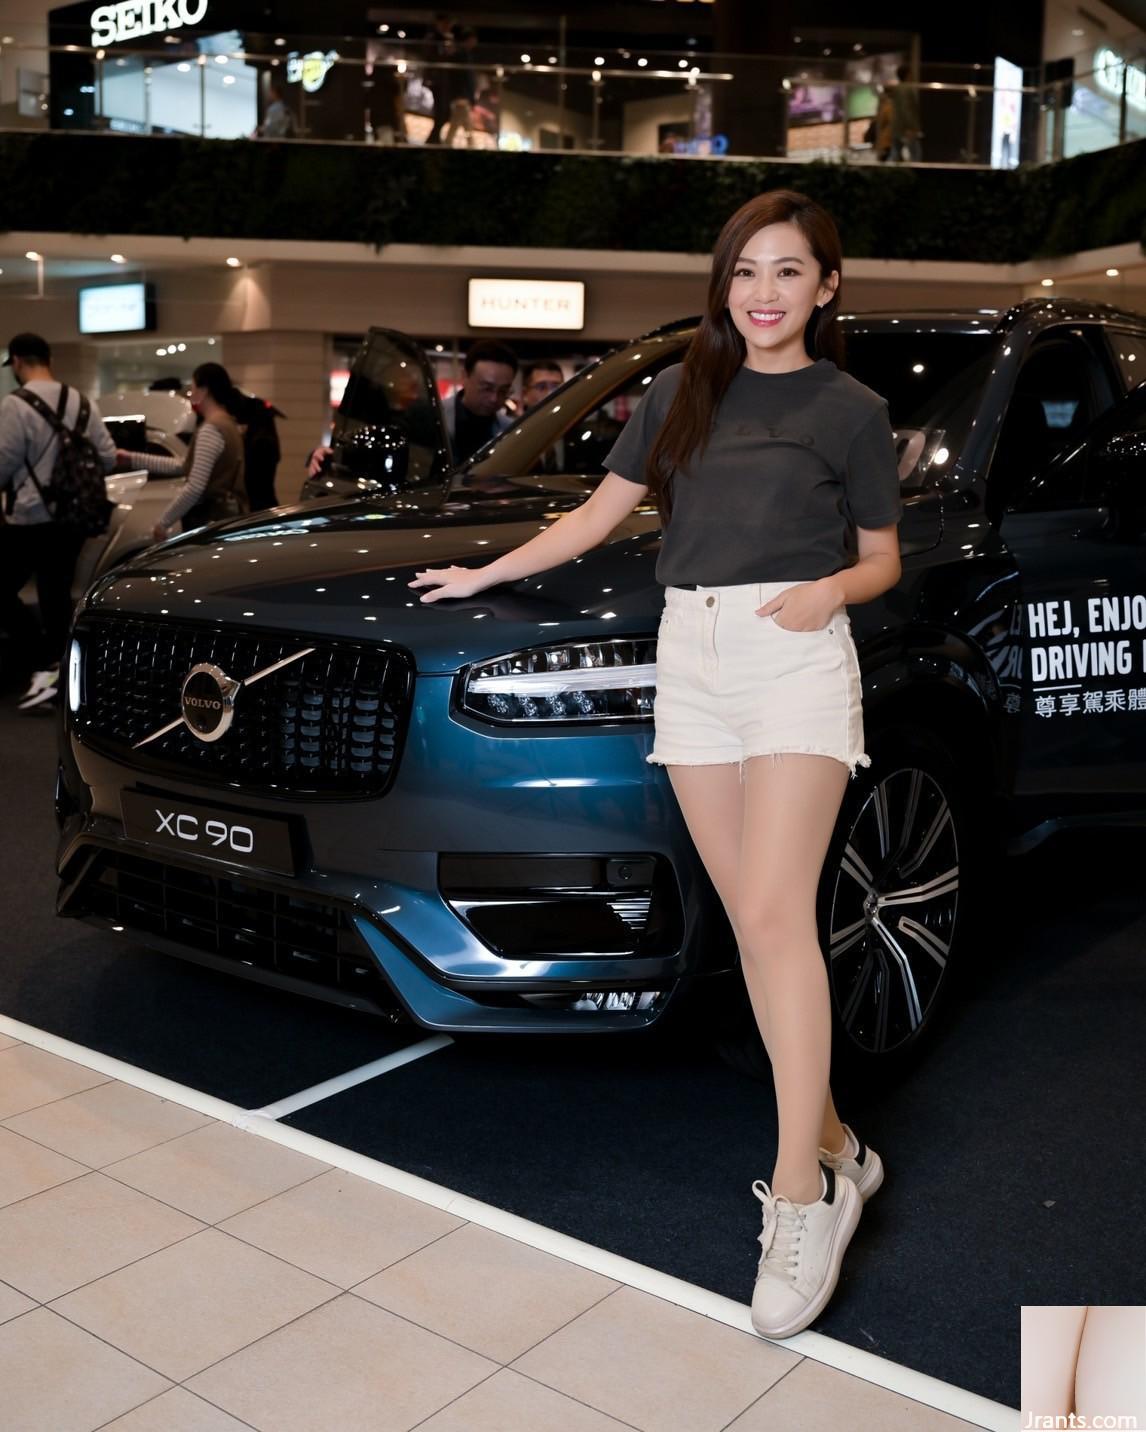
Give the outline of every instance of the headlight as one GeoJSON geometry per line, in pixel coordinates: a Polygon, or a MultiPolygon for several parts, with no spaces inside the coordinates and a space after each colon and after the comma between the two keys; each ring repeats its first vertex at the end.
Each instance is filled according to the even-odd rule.
{"type": "Polygon", "coordinates": [[[68,663],[68,703],[69,711],[74,714],[79,710],[81,700],[82,651],[78,639],[73,639],[70,644],[68,663]]]}
{"type": "Polygon", "coordinates": [[[655,639],[648,638],[572,643],[512,653],[472,666],[464,678],[462,706],[469,713],[497,724],[630,721],[651,719],[655,689],[655,639]]]}

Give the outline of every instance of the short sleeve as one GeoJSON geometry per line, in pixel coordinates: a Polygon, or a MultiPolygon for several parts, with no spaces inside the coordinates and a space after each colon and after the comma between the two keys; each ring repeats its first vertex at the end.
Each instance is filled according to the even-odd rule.
{"type": "Polygon", "coordinates": [[[647,485],[645,473],[647,456],[670,405],[679,377],[680,365],[674,365],[657,375],[602,462],[604,468],[632,482],[647,485]]]}
{"type": "Polygon", "coordinates": [[[881,403],[879,408],[864,424],[854,438],[848,451],[844,484],[847,503],[856,526],[867,529],[876,529],[898,523],[903,515],[896,452],[886,403],[881,403]]]}

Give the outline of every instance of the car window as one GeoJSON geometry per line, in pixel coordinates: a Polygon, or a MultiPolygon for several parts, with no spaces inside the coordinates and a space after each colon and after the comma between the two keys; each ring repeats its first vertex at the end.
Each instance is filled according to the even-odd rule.
{"type": "MultiPolygon", "coordinates": [[[[1077,445],[1103,407],[1099,374],[1092,351],[1081,341],[1054,338],[1037,342],[1020,370],[991,459],[988,486],[991,508],[995,512],[1018,501],[1035,477],[1044,474],[1058,455],[1077,445]]],[[[1056,469],[1057,501],[1067,506],[1082,500],[1081,491],[1070,494],[1063,469],[1056,469]]]]}
{"type": "Polygon", "coordinates": [[[688,334],[674,331],[653,335],[604,356],[575,374],[564,386],[479,451],[472,460],[455,474],[450,496],[461,499],[498,498],[515,492],[582,494],[605,475],[603,462],[622,427],[638,406],[654,377],[668,365],[681,361],[688,334]]]}
{"type": "Polygon", "coordinates": [[[1146,334],[1132,332],[1128,330],[1108,329],[1108,338],[1114,359],[1122,375],[1127,391],[1146,381],[1146,334]]]}
{"type": "Polygon", "coordinates": [[[631,416],[635,413],[655,376],[672,362],[679,361],[679,354],[668,354],[660,361],[640,371],[588,412],[577,417],[537,455],[529,471],[535,474],[561,474],[603,478],[606,471],[604,460],[631,416]]]}
{"type": "Polygon", "coordinates": [[[1100,416],[1082,441],[1067,448],[1045,472],[1034,478],[1018,503],[1023,511],[1061,510],[1073,507],[1131,503],[1139,508],[1146,493],[1146,382],[1100,416]]]}

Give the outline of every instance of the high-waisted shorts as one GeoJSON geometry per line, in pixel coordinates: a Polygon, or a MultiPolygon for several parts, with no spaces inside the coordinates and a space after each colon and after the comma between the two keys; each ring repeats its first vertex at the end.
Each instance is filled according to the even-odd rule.
{"type": "Polygon", "coordinates": [[[854,779],[857,765],[871,766],[864,748],[859,662],[845,607],[834,612],[825,628],[807,631],[788,630],[771,617],[756,616],[756,609],[799,582],[792,581],[691,588],[668,587],[658,635],[654,711],[655,739],[648,763],[689,765],[737,763],[743,780],[743,762],[756,755],[791,753],[822,754],[843,761],[854,779]]]}

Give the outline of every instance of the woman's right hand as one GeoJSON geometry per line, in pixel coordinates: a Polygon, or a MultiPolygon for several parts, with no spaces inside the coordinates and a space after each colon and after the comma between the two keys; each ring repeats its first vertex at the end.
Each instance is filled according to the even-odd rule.
{"type": "Polygon", "coordinates": [[[421,595],[420,602],[428,605],[443,597],[464,598],[472,596],[488,587],[491,583],[483,570],[453,565],[444,569],[428,569],[416,572],[416,578],[408,583],[409,588],[430,587],[437,589],[421,595]]]}

